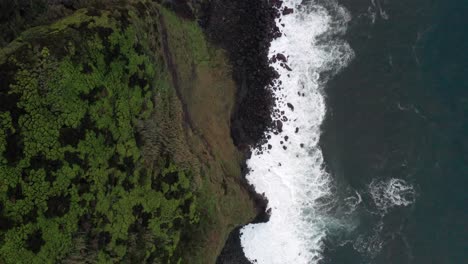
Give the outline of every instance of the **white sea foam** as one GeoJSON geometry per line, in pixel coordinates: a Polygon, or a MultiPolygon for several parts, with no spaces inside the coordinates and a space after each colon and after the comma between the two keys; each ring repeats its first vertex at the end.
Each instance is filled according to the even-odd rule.
{"type": "Polygon", "coordinates": [[[271,213],[270,222],[248,225],[241,230],[241,242],[247,258],[260,264],[282,264],[293,263],[300,264],[315,263],[320,257],[322,242],[327,230],[326,210],[333,201],[331,194],[332,183],[330,176],[323,170],[323,157],[318,145],[320,134],[320,126],[324,118],[326,108],[321,89],[320,72],[334,72],[348,63],[353,55],[349,45],[330,36],[343,33],[349,17],[345,10],[333,4],[333,15],[325,8],[311,1],[301,6],[302,0],[285,0],[283,6],[294,7],[294,13],[281,17],[281,22],[277,21],[283,35],[271,43],[270,57],[280,53],[288,58],[287,64],[291,70],[281,66],[279,61],[272,65],[281,74],[277,83],[280,88],[274,92],[277,99],[276,109],[280,114],[283,110],[285,115],[273,117],[283,122],[282,134],[267,133],[271,137],[262,152],[255,152],[247,163],[251,170],[247,177],[258,193],[264,193],[268,200],[271,213]],[[267,145],[273,146],[268,150],[267,145]]]}
{"type": "Polygon", "coordinates": [[[356,240],[352,244],[354,249],[364,255],[371,258],[375,257],[382,249],[384,245],[384,241],[381,236],[384,224],[381,219],[373,228],[369,233],[359,235],[356,240]]]}
{"type": "Polygon", "coordinates": [[[355,191],[355,195],[350,196],[344,199],[344,201],[346,205],[348,207],[348,211],[344,213],[348,215],[352,213],[353,213],[362,202],[362,198],[359,192],[355,191]]]}
{"type": "Polygon", "coordinates": [[[401,206],[407,206],[411,204],[415,201],[415,191],[412,185],[401,179],[393,178],[385,180],[373,180],[369,185],[369,191],[376,206],[379,210],[385,213],[390,209],[394,207],[401,206]]]}
{"type": "Polygon", "coordinates": [[[371,200],[376,207],[372,206],[372,210],[367,211],[378,217],[378,220],[371,230],[367,232],[361,233],[358,236],[352,243],[354,249],[370,259],[372,259],[378,255],[387,242],[388,234],[384,234],[384,217],[394,209],[398,207],[405,207],[414,203],[416,199],[416,193],[414,187],[403,179],[393,178],[386,179],[376,178],[371,181],[368,185],[368,192],[370,195],[371,200]]]}

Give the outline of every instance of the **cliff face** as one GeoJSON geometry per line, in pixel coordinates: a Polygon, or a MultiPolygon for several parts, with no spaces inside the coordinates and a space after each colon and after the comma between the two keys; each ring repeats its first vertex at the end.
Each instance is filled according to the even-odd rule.
{"type": "Polygon", "coordinates": [[[159,4],[146,1],[122,2],[118,4],[102,4],[73,11],[67,10],[63,19],[14,34],[16,38],[0,50],[0,262],[9,263],[170,263],[213,263],[231,229],[252,219],[255,214],[253,203],[243,185],[240,167],[243,157],[234,146],[230,134],[230,119],[233,110],[236,90],[225,52],[209,44],[197,23],[174,13],[159,4]]]}

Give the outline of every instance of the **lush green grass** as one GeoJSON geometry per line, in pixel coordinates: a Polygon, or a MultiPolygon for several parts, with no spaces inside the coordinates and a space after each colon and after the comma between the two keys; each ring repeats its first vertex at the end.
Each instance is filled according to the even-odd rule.
{"type": "Polygon", "coordinates": [[[124,11],[103,12],[95,16],[88,15],[85,10],[81,10],[54,25],[31,29],[22,36],[22,44],[9,49],[2,67],[1,98],[13,101],[7,106],[1,106],[0,155],[0,203],[1,207],[0,256],[5,263],[54,263],[61,259],[66,263],[77,263],[85,261],[104,263],[126,262],[139,263],[149,259],[157,263],[175,263],[179,260],[174,254],[185,226],[197,224],[199,218],[191,184],[192,172],[176,167],[169,155],[151,167],[146,164],[142,154],[137,122],[148,119],[153,111],[155,93],[164,92],[164,81],[163,61],[157,61],[148,46],[149,41],[130,22],[137,14],[124,11]]]}

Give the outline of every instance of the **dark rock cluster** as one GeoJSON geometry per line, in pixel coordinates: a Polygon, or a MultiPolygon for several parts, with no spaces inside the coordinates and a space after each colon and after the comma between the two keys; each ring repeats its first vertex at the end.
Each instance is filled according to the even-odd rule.
{"type": "Polygon", "coordinates": [[[243,251],[241,247],[240,235],[240,229],[243,227],[236,227],[230,234],[224,247],[221,253],[217,259],[216,264],[252,264],[244,255],[243,251]]]}
{"type": "Polygon", "coordinates": [[[269,87],[278,76],[277,72],[269,65],[268,54],[271,41],[281,34],[275,23],[275,18],[280,14],[275,5],[281,6],[281,2],[262,0],[257,1],[243,0],[232,1],[228,0],[215,0],[210,2],[209,13],[206,23],[206,31],[212,41],[227,50],[233,67],[233,75],[238,87],[236,98],[236,105],[231,120],[231,131],[234,142],[241,150],[246,149],[250,146],[258,146],[264,138],[264,132],[273,126],[271,114],[274,103],[273,95],[269,87]]]}

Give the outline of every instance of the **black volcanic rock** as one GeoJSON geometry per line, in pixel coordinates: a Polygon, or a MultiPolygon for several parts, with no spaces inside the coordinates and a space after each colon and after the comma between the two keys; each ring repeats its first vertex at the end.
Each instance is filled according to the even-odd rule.
{"type": "Polygon", "coordinates": [[[282,12],[282,15],[286,15],[291,14],[295,11],[291,8],[285,7],[282,12]]]}
{"type": "Polygon", "coordinates": [[[285,55],[284,54],[278,53],[279,54],[275,55],[278,60],[285,62],[287,62],[287,59],[285,55]]]}
{"type": "Polygon", "coordinates": [[[238,227],[232,231],[229,236],[223,249],[221,253],[217,259],[216,264],[252,264],[245,256],[241,245],[240,236],[240,229],[243,227],[238,227]]]}
{"type": "MultiPolygon", "coordinates": [[[[237,85],[236,104],[231,119],[231,135],[236,146],[245,153],[247,159],[250,153],[250,147],[257,147],[266,141],[265,132],[272,129],[276,133],[282,130],[282,121],[272,121],[272,114],[275,101],[271,87],[274,87],[274,80],[278,78],[278,74],[270,64],[268,54],[271,41],[281,35],[274,21],[278,16],[282,1],[276,0],[260,0],[256,1],[246,0],[212,0],[206,20],[206,32],[211,41],[227,50],[233,69],[233,78],[237,85]]],[[[217,260],[216,264],[250,264],[243,253],[240,242],[240,227],[236,227],[231,233],[222,251],[217,260]]],[[[257,217],[252,221],[255,223],[268,221],[270,212],[266,211],[267,201],[263,195],[255,193],[254,187],[245,182],[247,190],[257,209],[257,217]]],[[[272,58],[286,62],[286,56],[279,54],[272,58]]],[[[244,175],[249,172],[244,160],[242,171],[244,175]]],[[[271,149],[271,144],[266,148],[271,149]]]]}
{"type": "Polygon", "coordinates": [[[268,87],[273,85],[273,80],[278,77],[278,73],[269,65],[268,52],[271,41],[280,35],[274,20],[279,14],[278,10],[267,0],[252,1],[248,0],[233,1],[229,0],[213,0],[211,4],[206,30],[210,39],[215,43],[227,50],[233,66],[233,77],[237,84],[236,105],[231,120],[231,131],[234,142],[237,146],[245,144],[256,147],[262,140],[267,129],[272,128],[271,112],[274,104],[273,94],[268,87]]]}

